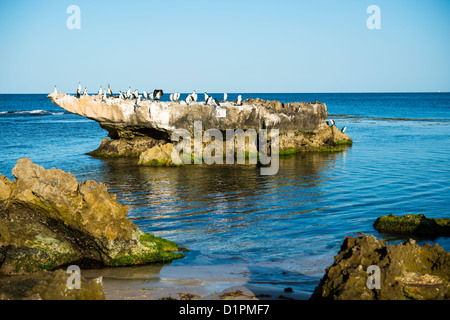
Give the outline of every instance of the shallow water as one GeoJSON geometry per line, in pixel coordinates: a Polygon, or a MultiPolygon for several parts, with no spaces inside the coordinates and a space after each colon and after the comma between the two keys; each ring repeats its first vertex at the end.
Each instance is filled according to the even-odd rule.
{"type": "MultiPolygon", "coordinates": [[[[377,233],[372,226],[377,217],[387,214],[423,213],[431,217],[450,217],[450,137],[450,94],[446,93],[375,94],[243,94],[243,100],[249,97],[283,101],[320,101],[326,103],[330,114],[339,128],[344,126],[355,144],[340,153],[309,153],[281,158],[279,172],[273,176],[262,176],[256,165],[200,165],[177,168],[145,168],[136,166],[135,161],[127,159],[97,159],[84,154],[95,149],[107,134],[96,122],[68,113],[52,104],[45,95],[0,95],[0,173],[13,179],[11,171],[19,158],[28,156],[36,163],[48,168],[54,167],[74,173],[80,181],[90,179],[105,183],[118,200],[129,207],[129,217],[143,230],[175,241],[190,250],[185,257],[161,268],[159,277],[166,279],[182,279],[190,276],[196,279],[234,281],[289,286],[295,289],[310,291],[318,284],[326,266],[331,264],[345,236],[361,232],[394,242],[405,239],[377,233]]],[[[438,244],[450,251],[450,238],[440,238],[425,241],[438,244]]],[[[234,100],[238,94],[229,94],[229,100],[234,100]]]]}

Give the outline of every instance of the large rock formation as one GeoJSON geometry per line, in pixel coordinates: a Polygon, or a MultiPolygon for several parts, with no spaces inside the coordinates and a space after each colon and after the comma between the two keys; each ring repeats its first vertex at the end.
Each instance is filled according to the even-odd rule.
{"type": "MultiPolygon", "coordinates": [[[[142,153],[156,146],[174,142],[171,139],[174,129],[187,129],[193,136],[194,130],[194,121],[201,121],[203,131],[210,129],[217,129],[223,132],[227,129],[239,129],[246,130],[253,129],[258,133],[263,129],[279,129],[279,146],[280,154],[302,151],[335,151],[337,146],[344,144],[351,144],[351,139],[335,127],[327,125],[325,120],[328,116],[326,105],[318,102],[310,103],[303,102],[283,103],[276,101],[267,101],[259,99],[248,99],[239,106],[232,102],[221,102],[220,107],[226,110],[226,117],[216,117],[216,108],[201,102],[188,105],[183,101],[179,102],[154,102],[147,100],[140,101],[136,106],[136,100],[125,100],[117,98],[111,98],[103,99],[99,96],[83,96],[79,98],[59,93],[49,95],[50,100],[56,105],[72,113],[80,115],[96,121],[108,132],[109,139],[105,138],[97,150],[91,152],[92,155],[106,157],[140,157],[142,153]]],[[[142,164],[152,162],[150,161],[138,161],[142,164]]]]}
{"type": "Polygon", "coordinates": [[[180,248],[174,243],[140,231],[134,223],[127,219],[127,208],[119,203],[114,196],[109,194],[105,185],[89,180],[79,184],[74,175],[54,168],[47,170],[33,163],[27,158],[19,160],[12,172],[15,177],[13,182],[0,174],[0,274],[7,275],[23,274],[40,270],[53,270],[59,267],[71,264],[83,265],[118,266],[144,264],[155,262],[164,262],[181,257],[184,255],[178,252],[180,248]]]}
{"type": "Polygon", "coordinates": [[[335,256],[334,264],[326,269],[326,273],[310,299],[361,300],[400,300],[413,299],[417,300],[428,299],[432,300],[443,299],[450,299],[450,252],[447,252],[438,245],[425,244],[419,247],[412,239],[402,244],[387,246],[386,241],[378,240],[373,236],[361,236],[359,237],[346,237],[337,256],[335,256]],[[367,272],[370,265],[380,268],[380,278],[379,289],[372,285],[368,286],[368,281],[375,285],[374,279],[368,279],[371,275],[367,272]]]}

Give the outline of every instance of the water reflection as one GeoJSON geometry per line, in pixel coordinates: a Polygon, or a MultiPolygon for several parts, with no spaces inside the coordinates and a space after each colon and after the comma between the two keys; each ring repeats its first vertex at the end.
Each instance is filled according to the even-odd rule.
{"type": "Polygon", "coordinates": [[[119,201],[129,207],[129,216],[141,229],[176,241],[192,249],[201,250],[216,254],[235,254],[239,252],[256,253],[276,243],[288,242],[303,232],[313,235],[313,231],[304,228],[320,225],[310,217],[317,211],[327,208],[326,199],[328,181],[333,178],[331,171],[337,160],[342,158],[347,151],[340,153],[307,153],[280,158],[280,171],[274,176],[261,176],[258,165],[195,165],[173,168],[138,167],[135,160],[125,159],[109,159],[102,161],[94,177],[88,178],[105,183],[111,192],[116,194],[119,201]]]}

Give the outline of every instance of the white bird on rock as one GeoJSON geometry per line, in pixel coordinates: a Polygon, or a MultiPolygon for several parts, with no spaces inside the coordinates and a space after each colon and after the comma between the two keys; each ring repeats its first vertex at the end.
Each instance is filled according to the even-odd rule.
{"type": "Polygon", "coordinates": [[[224,102],[227,101],[227,93],[224,93],[223,96],[223,100],[224,102]]]}
{"type": "Polygon", "coordinates": [[[191,94],[187,95],[187,96],[185,100],[188,105],[193,102],[193,99],[192,94],[191,94]]]}
{"type": "Polygon", "coordinates": [[[346,129],[345,125],[341,130],[342,133],[345,133],[346,129]]]}
{"type": "Polygon", "coordinates": [[[52,93],[57,94],[57,89],[55,84],[54,88],[54,92],[52,93]]]}
{"type": "Polygon", "coordinates": [[[238,106],[242,105],[242,96],[240,95],[238,95],[237,100],[237,104],[238,106]]]}

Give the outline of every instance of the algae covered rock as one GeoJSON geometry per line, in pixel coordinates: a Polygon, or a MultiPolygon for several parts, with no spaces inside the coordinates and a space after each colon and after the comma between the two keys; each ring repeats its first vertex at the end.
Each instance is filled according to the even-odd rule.
{"type": "Polygon", "coordinates": [[[15,180],[8,185],[10,192],[7,198],[0,199],[0,273],[5,275],[20,274],[42,270],[53,270],[58,267],[70,264],[84,264],[106,266],[118,266],[144,264],[156,262],[167,262],[183,256],[175,243],[147,234],[139,230],[133,222],[127,219],[128,208],[118,203],[114,195],[109,194],[105,185],[89,180],[80,184],[73,175],[57,169],[46,169],[33,163],[29,158],[19,159],[13,170],[15,180]]]}
{"type": "Polygon", "coordinates": [[[439,219],[426,217],[422,214],[417,215],[409,214],[402,216],[396,216],[391,214],[391,215],[384,216],[377,218],[374,224],[374,228],[380,232],[387,233],[402,234],[426,237],[450,236],[450,218],[439,219]]]}
{"type": "Polygon", "coordinates": [[[332,299],[337,300],[429,300],[450,299],[450,254],[436,244],[432,245],[426,244],[422,246],[417,245],[413,239],[401,244],[387,246],[386,241],[378,240],[373,236],[361,236],[359,237],[346,237],[337,256],[335,256],[333,265],[327,268],[324,276],[311,297],[312,300],[332,299]],[[373,268],[379,268],[379,288],[367,284],[373,284],[372,274],[367,271],[373,268]]]}
{"type": "Polygon", "coordinates": [[[0,277],[0,300],[104,300],[105,296],[103,291],[101,278],[90,279],[86,279],[80,276],[80,287],[71,289],[67,287],[68,275],[65,271],[61,270],[51,272],[49,271],[39,271],[24,275],[9,277],[0,277]]]}
{"type": "Polygon", "coordinates": [[[172,143],[165,143],[167,144],[157,145],[145,151],[140,155],[138,165],[149,166],[175,166],[172,160],[172,151],[174,147],[172,143]]]}

